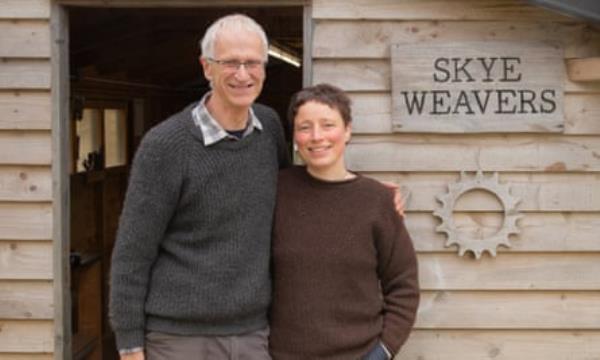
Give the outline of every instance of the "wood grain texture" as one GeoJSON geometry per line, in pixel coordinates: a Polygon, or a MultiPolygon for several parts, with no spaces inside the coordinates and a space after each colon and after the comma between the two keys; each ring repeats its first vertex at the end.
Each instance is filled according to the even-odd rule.
{"type": "Polygon", "coordinates": [[[13,281],[0,281],[0,319],[53,319],[54,314],[52,293],[53,295],[52,282],[48,281],[29,281],[25,282],[13,281]]]}
{"type": "MultiPolygon", "coordinates": [[[[389,59],[364,59],[360,60],[356,59],[317,59],[313,61],[313,83],[318,83],[323,82],[330,83],[350,92],[378,92],[391,90],[391,68],[389,59]]],[[[600,92],[600,82],[571,82],[566,76],[564,87],[565,92],[577,92],[579,93],[600,92]]]]}
{"type": "Polygon", "coordinates": [[[50,167],[38,166],[0,166],[0,201],[52,201],[52,184],[51,171],[50,167]]]}
{"type": "Polygon", "coordinates": [[[600,137],[574,137],[557,135],[540,137],[525,135],[481,135],[474,136],[460,135],[452,136],[411,134],[403,136],[354,136],[347,148],[347,164],[349,168],[358,171],[470,171],[559,172],[577,171],[586,172],[600,172],[600,137]]]}
{"type": "MultiPolygon", "coordinates": [[[[509,252],[514,253],[543,253],[554,252],[558,253],[577,252],[600,252],[600,242],[597,235],[600,231],[600,213],[528,213],[518,222],[519,234],[510,237],[511,248],[499,247],[499,253],[509,252]]],[[[429,213],[420,213],[408,212],[405,216],[405,223],[417,252],[447,252],[457,254],[457,246],[445,247],[447,238],[444,233],[436,232],[435,228],[440,224],[440,220],[429,213]]],[[[453,217],[462,236],[468,236],[472,238],[483,232],[488,234],[497,231],[500,227],[502,219],[500,215],[485,213],[468,213],[456,212],[453,217]]]]}
{"type": "MultiPolygon", "coordinates": [[[[3,353],[23,353],[26,357],[33,353],[52,353],[54,344],[53,325],[52,321],[31,320],[27,321],[9,320],[0,320],[0,329],[2,336],[0,336],[0,354],[3,353]]],[[[5,359],[4,354],[0,356],[3,359],[5,359]]],[[[7,358],[11,358],[12,355],[7,355],[7,358]]]]}
{"type": "Polygon", "coordinates": [[[0,57],[6,58],[50,58],[50,27],[48,21],[44,20],[0,20],[0,57]]]}
{"type": "Polygon", "coordinates": [[[545,132],[563,133],[564,123],[563,102],[564,55],[561,47],[538,41],[441,41],[437,40],[415,44],[391,44],[392,124],[395,132],[467,133],[500,132],[504,133],[545,132]]]}
{"type": "Polygon", "coordinates": [[[53,360],[54,356],[50,353],[20,353],[22,354],[16,353],[2,353],[1,355],[1,359],[4,360],[53,360]]]}
{"type": "Polygon", "coordinates": [[[572,59],[567,60],[567,72],[569,77],[571,81],[600,81],[600,57],[593,57],[595,58],[572,59]]]}
{"type": "Polygon", "coordinates": [[[468,254],[461,258],[455,254],[418,254],[419,266],[420,285],[422,290],[530,290],[600,290],[600,279],[597,275],[600,271],[600,254],[596,253],[522,254],[523,253],[500,254],[495,258],[486,255],[477,261],[468,254]]]}
{"type": "Polygon", "coordinates": [[[565,97],[565,104],[564,108],[565,114],[565,134],[579,134],[600,135],[600,93],[593,93],[591,94],[567,94],[565,97]]]}
{"type": "Polygon", "coordinates": [[[600,330],[600,292],[495,292],[473,291],[458,292],[452,291],[424,291],[421,295],[420,304],[415,328],[420,329],[548,329],[559,330],[563,329],[600,330]]]}
{"type": "Polygon", "coordinates": [[[405,345],[395,360],[513,360],[517,359],[538,360],[596,360],[600,351],[600,331],[506,330],[496,330],[468,329],[462,330],[414,330],[405,345]]]}
{"type": "MultiPolygon", "coordinates": [[[[556,212],[561,211],[600,212],[600,174],[532,173],[500,173],[499,178],[499,183],[510,188],[511,195],[522,199],[516,208],[522,212],[556,212]]],[[[460,177],[459,173],[383,173],[376,172],[364,174],[380,180],[399,184],[402,194],[409,197],[405,208],[409,211],[432,211],[438,208],[440,204],[435,197],[447,193],[449,184],[459,181],[460,177]]],[[[497,212],[503,209],[500,203],[491,193],[482,191],[469,193],[460,198],[454,209],[458,211],[481,212],[497,212]]],[[[469,178],[475,173],[468,173],[469,178]]],[[[485,173],[485,177],[493,174],[485,173]]]]}
{"type": "Polygon", "coordinates": [[[73,150],[69,147],[71,134],[68,130],[72,122],[69,112],[72,94],[69,89],[69,11],[67,7],[55,1],[50,3],[52,15],[51,21],[52,33],[51,49],[52,57],[51,75],[52,79],[51,91],[52,111],[51,121],[52,163],[53,195],[51,224],[52,250],[53,303],[54,309],[53,330],[55,341],[53,348],[54,358],[59,359],[69,359],[75,347],[72,336],[74,330],[71,305],[70,272],[70,238],[69,227],[70,221],[69,204],[69,184],[70,162],[73,150]]]}
{"type": "MultiPolygon", "coordinates": [[[[391,113],[392,96],[390,92],[353,92],[349,94],[353,104],[352,108],[353,118],[352,129],[354,134],[383,134],[392,132],[391,113]]],[[[563,133],[567,135],[600,135],[600,92],[598,93],[566,93],[564,97],[564,108],[565,120],[563,133]]]]}
{"type": "Polygon", "coordinates": [[[371,1],[359,0],[313,0],[313,18],[342,19],[435,19],[456,20],[479,20],[516,19],[532,21],[572,21],[572,19],[540,8],[518,0],[488,0],[484,1],[470,0],[454,0],[450,1],[436,0],[427,0],[423,1],[409,0],[402,1],[392,0],[375,0],[371,1]]]}
{"type": "Polygon", "coordinates": [[[13,165],[50,165],[51,161],[51,137],[49,131],[8,131],[0,131],[0,164],[13,165]]]}
{"type": "Polygon", "coordinates": [[[0,62],[0,89],[50,89],[51,76],[50,61],[38,59],[5,59],[0,62]]]}
{"type": "Polygon", "coordinates": [[[48,240],[52,239],[52,203],[17,203],[0,203],[0,239],[5,240],[48,240]]]}
{"type": "Polygon", "coordinates": [[[50,280],[53,278],[52,273],[52,244],[50,241],[42,242],[8,241],[0,241],[0,280],[50,280]]]}
{"type": "Polygon", "coordinates": [[[40,92],[36,91],[0,91],[0,129],[11,130],[9,129],[20,130],[29,129],[50,130],[51,105],[50,93],[45,91],[40,92]]]}
{"type": "Polygon", "coordinates": [[[315,23],[313,45],[312,49],[314,58],[375,59],[389,59],[391,45],[396,43],[416,45],[434,40],[443,42],[470,41],[510,41],[515,43],[537,41],[547,42],[562,47],[566,58],[576,58],[596,56],[600,53],[600,32],[593,30],[584,23],[567,23],[519,21],[515,19],[503,19],[507,21],[445,21],[441,20],[425,21],[371,21],[367,20],[353,21],[334,21],[320,20],[315,23]]]}
{"type": "Polygon", "coordinates": [[[0,13],[0,19],[48,19],[50,16],[50,2],[47,0],[0,0],[0,9],[3,9],[0,13]]]}

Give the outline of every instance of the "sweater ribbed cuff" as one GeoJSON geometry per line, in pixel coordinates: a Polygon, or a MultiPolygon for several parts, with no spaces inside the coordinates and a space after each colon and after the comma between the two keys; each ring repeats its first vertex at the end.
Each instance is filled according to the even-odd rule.
{"type": "Polygon", "coordinates": [[[129,330],[125,331],[123,330],[119,330],[115,332],[117,347],[118,350],[125,349],[143,348],[145,339],[144,330],[140,329],[141,330],[129,330]]]}
{"type": "Polygon", "coordinates": [[[137,348],[129,349],[119,349],[118,353],[122,356],[125,355],[127,355],[139,352],[143,352],[144,349],[141,347],[135,347],[137,348]]]}

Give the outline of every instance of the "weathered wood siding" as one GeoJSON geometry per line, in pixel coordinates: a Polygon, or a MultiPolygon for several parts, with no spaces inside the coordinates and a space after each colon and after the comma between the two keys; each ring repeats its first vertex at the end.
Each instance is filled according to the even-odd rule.
{"type": "Polygon", "coordinates": [[[51,359],[54,348],[54,320],[52,255],[52,187],[51,160],[50,27],[50,0],[0,0],[0,359],[51,359]]]}
{"type": "MultiPolygon", "coordinates": [[[[462,0],[448,1],[426,0],[313,0],[312,83],[331,82],[349,91],[354,103],[353,139],[348,149],[349,167],[375,177],[400,183],[404,194],[410,194],[406,220],[419,255],[422,301],[415,329],[397,360],[442,360],[527,359],[531,360],[600,359],[600,240],[600,82],[577,83],[566,77],[564,103],[565,131],[557,134],[392,134],[390,45],[398,42],[419,43],[432,39],[454,41],[498,40],[509,41],[554,41],[562,44],[566,58],[597,57],[600,53],[600,33],[581,22],[514,0],[462,0]],[[521,233],[511,238],[512,249],[500,248],[496,259],[486,255],[478,261],[470,257],[459,257],[456,249],[444,247],[446,236],[434,230],[440,221],[431,214],[439,205],[434,196],[447,192],[447,183],[458,181],[460,170],[479,170],[499,172],[501,183],[510,185],[513,195],[523,199],[517,208],[526,216],[519,222],[521,233]]],[[[464,232],[497,228],[500,216],[500,203],[484,193],[475,193],[456,204],[454,218],[464,232]]]]}

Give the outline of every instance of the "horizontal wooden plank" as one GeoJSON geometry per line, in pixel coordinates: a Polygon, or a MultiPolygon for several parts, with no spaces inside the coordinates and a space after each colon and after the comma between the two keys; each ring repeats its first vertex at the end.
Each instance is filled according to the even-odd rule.
{"type": "Polygon", "coordinates": [[[41,353],[43,354],[35,353],[20,353],[22,354],[14,353],[2,353],[0,357],[3,360],[52,360],[54,359],[53,354],[49,353],[41,353]]]}
{"type": "Polygon", "coordinates": [[[600,351],[600,331],[556,331],[548,330],[544,331],[534,330],[477,330],[416,330],[412,332],[407,342],[395,360],[513,360],[517,359],[538,360],[596,360],[600,351]]]}
{"type": "Polygon", "coordinates": [[[48,0],[0,0],[0,7],[2,10],[0,13],[0,19],[37,19],[39,18],[46,19],[50,17],[50,4],[48,0]]]}
{"type": "Polygon", "coordinates": [[[549,329],[600,330],[600,316],[590,316],[594,314],[600,314],[600,292],[504,292],[462,291],[458,292],[448,291],[423,291],[421,295],[421,299],[415,328],[422,329],[439,329],[443,328],[454,329],[549,329]]]}
{"type": "MultiPolygon", "coordinates": [[[[391,107],[392,101],[390,92],[359,92],[349,94],[353,103],[353,118],[352,129],[355,134],[365,134],[388,133],[392,133],[391,107]]],[[[564,113],[565,117],[564,128],[564,134],[577,135],[596,135],[600,134],[600,93],[567,93],[564,97],[564,113]]]]}
{"type": "Polygon", "coordinates": [[[600,134],[600,93],[595,93],[591,94],[566,94],[564,107],[565,117],[565,133],[570,134],[584,134],[595,135],[600,134]]]}
{"type": "Polygon", "coordinates": [[[517,43],[526,42],[546,42],[557,44],[563,49],[565,58],[575,58],[593,56],[600,51],[600,32],[595,31],[584,24],[561,23],[520,22],[514,19],[509,21],[497,22],[439,21],[319,21],[315,23],[312,54],[316,58],[376,59],[389,58],[391,45],[396,43],[409,44],[422,44],[433,40],[448,42],[473,41],[509,41],[517,43]]]}
{"type": "Polygon", "coordinates": [[[567,72],[569,77],[571,81],[600,81],[600,57],[596,57],[592,58],[572,59],[567,60],[567,72]]]}
{"type": "Polygon", "coordinates": [[[0,91],[0,129],[14,130],[32,129],[49,130],[51,126],[51,97],[50,92],[45,91],[41,92],[35,91],[15,91],[0,91]]]}
{"type": "Polygon", "coordinates": [[[50,167],[30,166],[0,166],[0,201],[52,201],[52,176],[50,167]]]}
{"type": "MultiPolygon", "coordinates": [[[[522,199],[517,208],[521,212],[552,212],[561,211],[600,212],[600,174],[591,174],[579,173],[575,174],[511,173],[501,173],[499,177],[499,183],[508,187],[512,196],[522,199]]],[[[410,211],[432,211],[439,208],[440,204],[434,197],[448,193],[448,184],[454,183],[460,180],[460,173],[367,173],[367,175],[383,181],[393,182],[400,185],[402,194],[409,197],[406,203],[406,209],[410,211]]],[[[464,194],[453,208],[457,211],[503,211],[502,205],[491,193],[482,191],[464,194]]],[[[470,178],[476,174],[467,174],[470,178]]]]}
{"type": "Polygon", "coordinates": [[[48,240],[52,239],[52,203],[0,203],[0,239],[5,240],[48,240]]]}
{"type": "Polygon", "coordinates": [[[523,1],[515,0],[488,0],[484,1],[472,0],[453,0],[450,5],[448,1],[440,0],[411,1],[381,0],[366,1],[361,0],[312,0],[313,9],[312,16],[317,19],[325,18],[330,19],[431,19],[458,20],[513,20],[517,19],[531,21],[573,21],[573,19],[530,5],[523,1]]]}
{"type": "Polygon", "coordinates": [[[566,253],[554,254],[545,253],[541,254],[503,253],[494,258],[486,254],[476,261],[472,256],[468,255],[461,257],[455,254],[433,253],[424,254],[418,254],[419,266],[420,285],[423,290],[600,290],[600,253],[588,254],[584,253],[570,254],[566,253]]]}
{"type": "Polygon", "coordinates": [[[0,319],[53,319],[54,314],[53,299],[53,289],[52,282],[46,281],[29,281],[25,282],[13,281],[0,281],[0,319]]]}
{"type": "MultiPolygon", "coordinates": [[[[26,321],[10,320],[0,320],[0,332],[3,336],[0,336],[0,353],[6,352],[9,353],[21,353],[52,352],[54,340],[53,321],[30,320],[26,321]]],[[[0,355],[3,359],[4,355],[0,355]]]]}
{"type": "Polygon", "coordinates": [[[595,172],[600,171],[600,138],[588,137],[576,137],[556,135],[540,137],[525,135],[479,135],[475,136],[461,135],[451,136],[410,134],[412,135],[378,136],[354,136],[347,148],[347,163],[349,168],[358,171],[426,171],[507,171],[522,172],[526,171],[561,172],[570,171],[595,172]]]}
{"type": "MultiPolygon", "coordinates": [[[[577,213],[527,213],[518,223],[519,233],[510,237],[511,248],[499,247],[497,252],[600,252],[600,242],[597,234],[600,234],[600,213],[587,214],[577,213]]],[[[447,237],[445,233],[437,232],[436,227],[442,222],[430,213],[422,213],[406,212],[405,221],[417,252],[444,252],[457,253],[457,246],[445,247],[447,237]]],[[[453,217],[461,236],[475,237],[479,233],[489,234],[494,233],[501,227],[502,215],[464,213],[456,212],[453,217]]]]}
{"type": "Polygon", "coordinates": [[[0,62],[0,89],[50,89],[51,73],[51,66],[49,60],[30,59],[3,59],[0,62]]]}
{"type": "Polygon", "coordinates": [[[0,131],[0,164],[27,165],[49,165],[51,162],[51,135],[49,131],[8,131],[0,131]]]}
{"type": "Polygon", "coordinates": [[[4,20],[0,19],[0,48],[0,57],[5,58],[50,58],[50,27],[48,21],[44,20],[4,20]]]}
{"type": "Polygon", "coordinates": [[[392,122],[391,118],[392,100],[391,91],[385,92],[352,92],[348,94],[352,102],[352,134],[385,134],[392,133],[392,122]]]}
{"type": "Polygon", "coordinates": [[[0,280],[52,280],[52,259],[53,253],[51,241],[37,242],[13,241],[0,241],[0,280]]]}
{"type": "MultiPolygon", "coordinates": [[[[357,92],[378,91],[391,91],[391,68],[389,59],[317,59],[313,61],[313,83],[317,84],[323,82],[335,85],[347,91],[357,92]]],[[[571,82],[565,75],[565,92],[600,92],[600,82],[571,82]]]]}

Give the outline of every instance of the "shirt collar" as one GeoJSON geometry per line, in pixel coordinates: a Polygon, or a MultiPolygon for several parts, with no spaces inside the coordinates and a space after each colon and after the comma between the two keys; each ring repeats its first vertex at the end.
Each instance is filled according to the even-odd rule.
{"type": "MultiPolygon", "coordinates": [[[[234,136],[229,134],[209,112],[206,106],[206,102],[212,93],[208,92],[192,110],[192,115],[195,125],[199,127],[202,133],[205,146],[210,146],[224,139],[240,140],[234,136]]],[[[251,134],[254,129],[262,131],[263,129],[262,124],[251,107],[249,110],[249,126],[247,126],[241,138],[243,138],[251,134]]]]}

